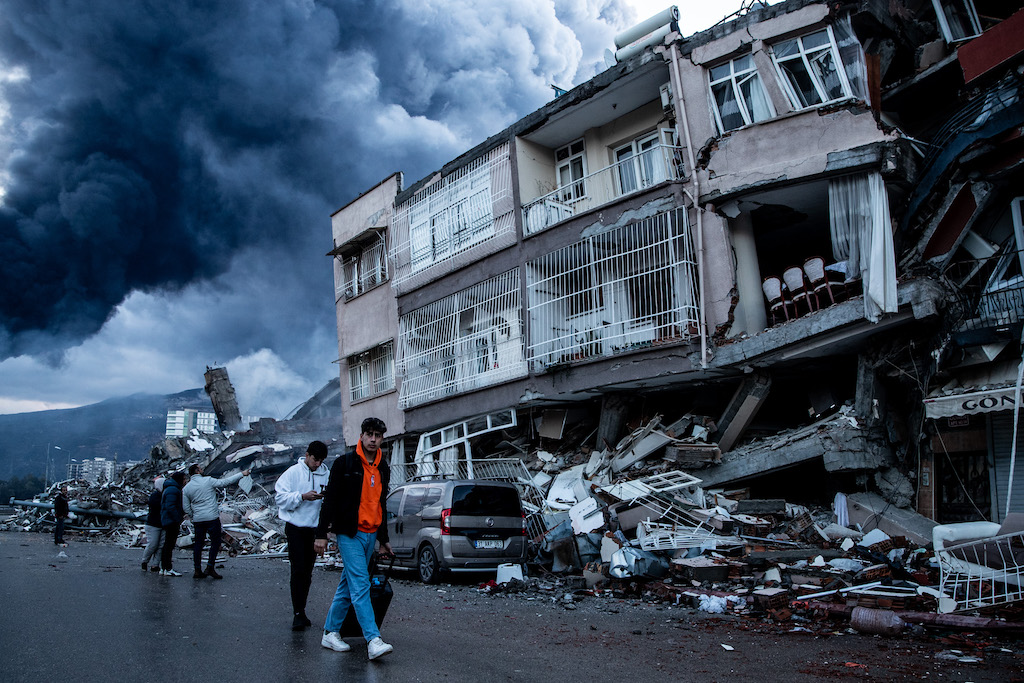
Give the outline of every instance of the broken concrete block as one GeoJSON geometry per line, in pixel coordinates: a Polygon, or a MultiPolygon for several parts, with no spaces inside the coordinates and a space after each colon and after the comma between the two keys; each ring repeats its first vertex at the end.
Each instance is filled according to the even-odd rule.
{"type": "Polygon", "coordinates": [[[899,508],[909,508],[913,504],[915,493],[914,486],[905,474],[895,468],[888,468],[874,473],[874,480],[883,498],[899,508]]]}
{"type": "Polygon", "coordinates": [[[677,569],[683,579],[704,583],[711,583],[724,581],[728,579],[730,569],[727,564],[719,563],[708,557],[699,556],[692,558],[683,558],[671,560],[673,567],[677,569]]]}
{"type": "Polygon", "coordinates": [[[764,515],[771,514],[784,515],[786,512],[786,501],[782,499],[747,499],[738,502],[735,512],[743,514],[756,515],[764,515]]]}

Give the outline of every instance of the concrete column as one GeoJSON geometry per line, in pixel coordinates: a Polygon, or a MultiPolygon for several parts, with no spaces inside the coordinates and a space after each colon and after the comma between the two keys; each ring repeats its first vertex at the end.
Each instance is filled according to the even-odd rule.
{"type": "Polygon", "coordinates": [[[737,442],[756,415],[759,409],[767,398],[771,387],[771,377],[765,372],[759,370],[746,377],[737,389],[725,411],[718,421],[718,430],[714,437],[723,453],[728,452],[737,442]]]}
{"type": "Polygon", "coordinates": [[[767,327],[767,318],[752,223],[749,213],[744,212],[729,221],[729,230],[736,261],[736,285],[739,296],[739,301],[735,311],[732,332],[736,334],[744,332],[750,335],[758,333],[767,327]]]}
{"type": "Polygon", "coordinates": [[[597,449],[603,449],[609,446],[613,448],[622,437],[627,417],[628,404],[617,394],[608,394],[603,397],[597,435],[597,449]]]}

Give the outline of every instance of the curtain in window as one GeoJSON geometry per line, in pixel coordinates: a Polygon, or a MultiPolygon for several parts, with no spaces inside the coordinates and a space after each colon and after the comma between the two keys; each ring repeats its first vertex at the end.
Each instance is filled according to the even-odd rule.
{"type": "Polygon", "coordinates": [[[844,68],[854,97],[870,103],[867,82],[866,64],[862,47],[853,31],[850,16],[848,13],[833,24],[833,32],[844,68]]]}
{"type": "Polygon", "coordinates": [[[876,172],[841,177],[831,180],[829,186],[829,201],[830,223],[834,258],[847,261],[846,273],[848,279],[860,277],[863,282],[865,317],[873,322],[877,321],[883,312],[897,312],[897,303],[894,249],[886,189],[880,174],[876,172]]]}

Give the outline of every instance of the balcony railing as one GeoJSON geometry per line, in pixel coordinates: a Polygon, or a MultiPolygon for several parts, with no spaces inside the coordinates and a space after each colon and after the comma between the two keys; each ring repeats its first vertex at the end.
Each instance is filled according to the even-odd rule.
{"type": "Polygon", "coordinates": [[[571,217],[668,180],[677,180],[684,177],[681,148],[667,145],[655,145],[641,153],[599,170],[523,205],[524,234],[535,234],[571,217]]]}

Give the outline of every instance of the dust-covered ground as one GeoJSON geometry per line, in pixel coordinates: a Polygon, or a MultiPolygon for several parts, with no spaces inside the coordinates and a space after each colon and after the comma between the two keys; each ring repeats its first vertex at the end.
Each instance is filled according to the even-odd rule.
{"type": "Polygon", "coordinates": [[[1006,682],[1024,680],[1024,643],[1017,636],[931,630],[888,637],[856,634],[841,620],[774,622],[751,616],[716,615],[622,596],[597,597],[582,591],[568,591],[549,576],[521,593],[488,593],[478,587],[491,576],[459,573],[437,586],[423,586],[406,573],[394,572],[394,595],[381,635],[396,648],[392,655],[369,663],[359,639],[350,639],[352,652],[338,653],[321,648],[319,629],[336,586],[337,572],[316,570],[307,611],[316,626],[304,632],[292,633],[287,564],[284,560],[248,557],[224,558],[221,581],[191,579],[191,552],[179,551],[174,562],[183,577],[162,577],[140,569],[141,550],[73,539],[67,548],[56,548],[47,534],[0,532],[0,583],[3,587],[3,618],[0,623],[0,676],[4,681],[73,680],[124,680],[323,681],[331,677],[375,681],[503,680],[806,681],[838,679],[1006,682]]]}

